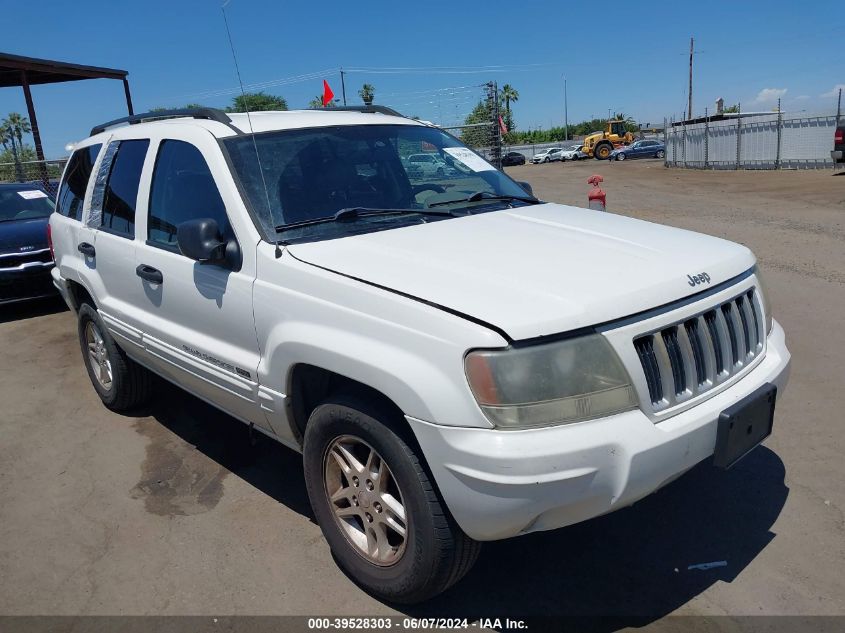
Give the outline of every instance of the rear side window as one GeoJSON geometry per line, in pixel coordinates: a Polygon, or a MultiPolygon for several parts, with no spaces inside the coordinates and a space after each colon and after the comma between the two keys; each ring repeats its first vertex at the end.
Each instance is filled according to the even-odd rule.
{"type": "Polygon", "coordinates": [[[57,212],[72,219],[81,220],[84,197],[92,173],[93,167],[102,145],[96,144],[75,151],[71,157],[67,168],[65,178],[62,184],[57,197],[57,212]]]}
{"type": "Polygon", "coordinates": [[[113,161],[110,174],[104,191],[101,227],[112,232],[129,237],[134,237],[135,213],[140,177],[144,161],[149,144],[149,139],[121,141],[113,161]]]}
{"type": "Polygon", "coordinates": [[[216,220],[223,236],[231,233],[224,204],[209,168],[200,151],[190,143],[174,140],[164,140],[160,146],[152,180],[149,209],[148,236],[149,243],[177,250],[176,233],[178,225],[191,219],[210,218],[216,220]]]}

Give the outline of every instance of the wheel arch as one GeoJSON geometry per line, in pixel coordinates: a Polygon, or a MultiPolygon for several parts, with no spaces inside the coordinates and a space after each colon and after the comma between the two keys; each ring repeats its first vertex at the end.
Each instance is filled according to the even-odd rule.
{"type": "Polygon", "coordinates": [[[406,442],[419,449],[419,445],[403,411],[394,400],[380,390],[355,379],[325,368],[305,362],[299,362],[291,367],[287,377],[288,412],[291,429],[301,448],[308,420],[315,409],[329,398],[335,396],[351,395],[360,398],[372,406],[373,410],[382,413],[383,421],[406,442]]]}
{"type": "Polygon", "coordinates": [[[69,278],[66,282],[72,304],[74,311],[78,311],[80,306],[84,303],[89,303],[96,309],[98,309],[97,304],[92,295],[85,286],[79,282],[69,278]]]}

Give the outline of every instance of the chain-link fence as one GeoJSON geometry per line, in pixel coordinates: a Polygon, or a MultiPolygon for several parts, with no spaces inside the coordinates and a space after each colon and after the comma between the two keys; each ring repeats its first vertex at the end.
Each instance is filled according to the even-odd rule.
{"type": "Polygon", "coordinates": [[[780,112],[771,113],[724,114],[687,121],[667,121],[663,138],[666,146],[665,161],[667,166],[686,168],[717,169],[808,169],[833,167],[832,152],[837,119],[837,113],[798,116],[780,112]]]}
{"type": "Polygon", "coordinates": [[[56,196],[59,183],[67,158],[39,161],[21,161],[6,163],[0,163],[0,183],[25,183],[39,186],[52,196],[56,196]]]}

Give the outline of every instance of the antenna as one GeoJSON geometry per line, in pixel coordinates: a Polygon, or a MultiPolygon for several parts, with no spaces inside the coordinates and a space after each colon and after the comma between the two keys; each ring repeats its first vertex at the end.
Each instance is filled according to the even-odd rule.
{"type": "MultiPolygon", "coordinates": [[[[270,217],[271,224],[276,225],[273,215],[270,199],[259,151],[258,150],[245,91],[240,72],[237,58],[225,10],[231,0],[225,0],[221,7],[225,26],[229,43],[244,104],[244,108],[247,118],[251,138],[257,161],[270,217]]],[[[275,243],[275,256],[278,260],[282,255],[282,252],[278,238],[275,243]]]]}

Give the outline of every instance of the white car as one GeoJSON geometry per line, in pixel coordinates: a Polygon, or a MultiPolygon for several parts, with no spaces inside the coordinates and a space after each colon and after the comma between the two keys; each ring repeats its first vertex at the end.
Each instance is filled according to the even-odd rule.
{"type": "Polygon", "coordinates": [[[561,160],[562,148],[556,147],[554,148],[548,148],[537,153],[532,157],[531,162],[535,164],[552,162],[561,160]]]}
{"type": "Polygon", "coordinates": [[[438,155],[431,153],[410,154],[406,159],[408,174],[412,177],[444,177],[448,175],[453,174],[455,170],[450,167],[445,160],[438,155]]]}
{"type": "Polygon", "coordinates": [[[427,600],[461,578],[476,558],[482,542],[564,527],[633,504],[706,459],[727,468],[770,434],[775,402],[786,383],[790,361],[783,330],[774,322],[755,257],[748,248],[722,239],[625,217],[539,201],[452,136],[383,108],[358,112],[323,110],[253,113],[250,117],[205,109],[140,115],[99,126],[74,149],[61,182],[57,211],[50,219],[55,284],[77,317],[82,358],[94,388],[107,408],[127,410],[151,398],[152,371],[304,455],[305,481],[315,516],[340,566],[369,592],[393,602],[427,600]],[[435,182],[411,184],[402,157],[424,147],[452,157],[467,172],[451,189],[435,182]]]}
{"type": "Polygon", "coordinates": [[[576,161],[588,157],[588,155],[582,151],[583,146],[580,144],[576,144],[563,149],[561,153],[561,161],[576,161]]]}

